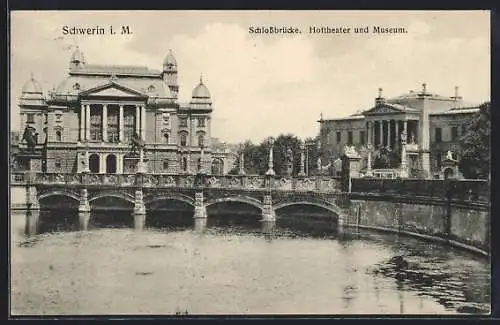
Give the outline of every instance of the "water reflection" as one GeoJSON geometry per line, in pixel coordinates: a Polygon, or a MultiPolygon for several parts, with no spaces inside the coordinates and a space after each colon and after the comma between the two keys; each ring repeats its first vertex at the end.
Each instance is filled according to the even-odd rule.
{"type": "Polygon", "coordinates": [[[344,314],[373,313],[485,313],[489,311],[490,291],[490,273],[487,261],[465,252],[411,238],[352,229],[339,236],[332,218],[315,214],[309,217],[280,213],[276,222],[262,222],[255,213],[233,215],[211,213],[207,219],[193,219],[193,211],[159,211],[145,216],[146,232],[134,232],[134,216],[131,211],[93,211],[89,219],[88,232],[78,232],[82,220],[76,211],[43,211],[26,216],[26,227],[39,234],[19,242],[12,257],[13,309],[23,313],[148,313],[167,314],[179,311],[193,313],[313,313],[344,314]],[[397,262],[396,256],[401,256],[407,264],[397,262]]]}

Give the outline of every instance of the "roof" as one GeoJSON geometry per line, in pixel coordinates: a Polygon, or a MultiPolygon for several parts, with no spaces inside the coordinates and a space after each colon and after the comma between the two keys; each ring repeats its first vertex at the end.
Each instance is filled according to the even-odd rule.
{"type": "Polygon", "coordinates": [[[173,65],[177,66],[177,62],[174,56],[173,55],[172,50],[169,50],[169,52],[165,58],[163,64],[166,65],[173,65]]]}
{"type": "Polygon", "coordinates": [[[42,88],[40,84],[37,80],[36,81],[32,75],[31,78],[26,82],[22,88],[22,93],[42,94],[43,93],[42,88]]]}
{"type": "Polygon", "coordinates": [[[447,115],[466,114],[472,114],[477,112],[480,110],[479,107],[465,107],[463,108],[454,108],[444,112],[438,113],[433,113],[429,115],[447,115]]]}
{"type": "Polygon", "coordinates": [[[133,76],[156,77],[160,77],[162,72],[158,70],[149,69],[148,67],[144,66],[117,65],[107,65],[87,64],[77,69],[70,69],[70,75],[104,75],[109,76],[113,75],[122,76],[133,76]]]}
{"type": "Polygon", "coordinates": [[[77,75],[70,75],[56,88],[56,95],[77,95],[90,89],[109,84],[113,78],[114,82],[137,92],[149,95],[150,97],[173,98],[173,96],[168,87],[160,76],[147,78],[143,77],[124,77],[120,78],[116,77],[110,77],[105,75],[101,76],[77,75]]]}

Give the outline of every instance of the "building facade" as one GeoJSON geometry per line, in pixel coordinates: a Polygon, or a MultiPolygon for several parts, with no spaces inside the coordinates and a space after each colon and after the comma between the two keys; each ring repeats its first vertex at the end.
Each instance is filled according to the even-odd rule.
{"type": "MultiPolygon", "coordinates": [[[[452,171],[443,169],[445,160],[450,161],[450,152],[453,161],[458,164],[461,154],[458,142],[460,138],[465,132],[466,126],[473,114],[479,111],[479,105],[466,103],[458,94],[458,87],[455,87],[455,95],[451,97],[446,97],[428,92],[424,83],[420,92],[412,91],[403,95],[387,99],[383,97],[381,88],[373,107],[344,118],[330,119],[319,119],[320,126],[321,160],[326,161],[334,161],[344,154],[344,146],[353,146],[358,151],[362,158],[361,169],[365,173],[372,168],[367,165],[373,163],[373,158],[383,148],[397,152],[407,167],[410,176],[416,176],[440,178],[452,171]]],[[[455,173],[446,176],[461,177],[455,173]]]]}
{"type": "Polygon", "coordinates": [[[133,173],[137,170],[138,158],[131,154],[131,138],[137,136],[144,141],[144,160],[147,173],[195,173],[202,170],[209,173],[213,169],[211,165],[225,159],[224,155],[218,152],[216,162],[212,159],[211,136],[211,118],[213,110],[211,95],[202,78],[194,89],[189,103],[179,103],[178,64],[171,50],[163,61],[163,70],[154,70],[140,66],[119,66],[88,64],[82,52],[77,48],[70,58],[68,76],[45,97],[39,82],[32,77],[23,87],[20,99],[21,135],[29,128],[36,136],[35,151],[40,154],[40,159],[25,159],[20,152],[26,151],[26,141],[22,136],[18,143],[12,144],[17,155],[13,167],[18,170],[29,169],[52,173],[78,173],[86,169],[93,173],[133,173]]]}

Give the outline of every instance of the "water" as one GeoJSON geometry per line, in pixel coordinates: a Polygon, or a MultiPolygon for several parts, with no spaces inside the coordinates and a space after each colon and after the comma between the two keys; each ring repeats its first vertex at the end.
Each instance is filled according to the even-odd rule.
{"type": "Polygon", "coordinates": [[[273,232],[262,233],[262,225],[254,215],[214,216],[209,214],[206,231],[196,232],[191,215],[180,212],[169,213],[167,218],[148,216],[148,229],[142,232],[131,229],[133,218],[127,213],[104,212],[93,217],[89,231],[77,231],[78,217],[68,212],[64,216],[60,213],[40,215],[40,234],[26,238],[15,237],[11,250],[11,311],[13,315],[147,314],[423,314],[490,313],[490,269],[488,260],[460,250],[411,238],[366,231],[350,231],[338,236],[327,218],[316,217],[307,219],[291,215],[280,215],[273,232]],[[391,258],[402,254],[409,263],[408,269],[398,271],[389,262],[391,258]]]}

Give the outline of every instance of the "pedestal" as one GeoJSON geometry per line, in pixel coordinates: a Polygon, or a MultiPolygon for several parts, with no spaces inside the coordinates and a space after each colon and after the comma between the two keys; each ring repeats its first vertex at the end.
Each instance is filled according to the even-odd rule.
{"type": "Polygon", "coordinates": [[[145,222],[146,214],[144,213],[135,213],[134,211],[134,229],[137,230],[141,231],[143,230],[145,226],[145,222]]]}
{"type": "Polygon", "coordinates": [[[37,191],[36,187],[32,185],[27,185],[26,190],[27,206],[28,210],[39,210],[40,208],[37,196],[37,191]]]}
{"type": "Polygon", "coordinates": [[[88,193],[87,189],[82,189],[81,192],[81,197],[80,199],[78,211],[81,212],[90,212],[90,205],[88,199],[88,193]]]}

